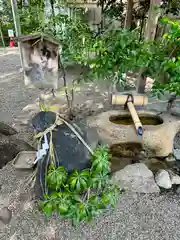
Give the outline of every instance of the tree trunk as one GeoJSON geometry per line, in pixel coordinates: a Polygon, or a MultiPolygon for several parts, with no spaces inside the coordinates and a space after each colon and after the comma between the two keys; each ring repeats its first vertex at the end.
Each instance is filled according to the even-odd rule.
{"type": "Polygon", "coordinates": [[[140,36],[139,40],[142,40],[144,35],[143,33],[144,33],[145,17],[146,16],[142,16],[141,20],[140,21],[140,36]]]}
{"type": "Polygon", "coordinates": [[[128,0],[127,5],[127,11],[125,21],[124,28],[126,28],[130,29],[132,24],[132,19],[133,5],[133,0],[128,0]]]}
{"type": "Polygon", "coordinates": [[[144,70],[146,69],[142,68],[139,73],[139,77],[138,77],[136,89],[137,93],[144,94],[145,92],[146,81],[146,77],[144,73],[146,71],[144,70]]]}
{"type": "Polygon", "coordinates": [[[5,49],[5,44],[3,35],[1,25],[0,23],[0,34],[3,46],[5,49]]]}
{"type": "Polygon", "coordinates": [[[53,31],[56,36],[56,29],[55,16],[54,4],[54,0],[50,0],[51,8],[53,20],[54,31],[53,31]]]}
{"type": "Polygon", "coordinates": [[[160,7],[159,9],[161,1],[162,0],[151,0],[150,4],[150,8],[148,14],[148,18],[145,34],[145,39],[148,40],[154,40],[155,38],[156,32],[158,21],[160,14],[160,7]]]}
{"type": "MultiPolygon", "coordinates": [[[[145,39],[148,40],[154,40],[155,38],[157,26],[158,21],[160,14],[160,8],[159,8],[161,0],[151,0],[150,4],[150,8],[149,8],[147,24],[145,32],[145,39]]],[[[140,71],[139,78],[137,84],[136,89],[138,93],[143,94],[145,93],[146,79],[146,73],[145,75],[146,69],[141,69],[140,71]]]]}

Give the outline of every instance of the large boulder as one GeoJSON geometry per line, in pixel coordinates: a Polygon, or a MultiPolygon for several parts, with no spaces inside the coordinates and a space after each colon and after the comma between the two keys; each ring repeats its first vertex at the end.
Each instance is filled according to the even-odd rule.
{"type": "Polygon", "coordinates": [[[34,148],[24,141],[18,138],[16,134],[17,132],[16,130],[7,124],[6,124],[2,122],[0,124],[0,168],[1,168],[7,164],[10,161],[15,158],[18,153],[22,151],[29,151],[34,150],[34,148]]]}
{"type": "MultiPolygon", "coordinates": [[[[62,125],[57,126],[52,133],[52,136],[56,161],[56,166],[63,165],[68,173],[71,173],[74,169],[81,170],[91,167],[91,154],[84,144],[83,144],[72,130],[65,124],[60,124],[62,125]]],[[[92,150],[96,148],[99,142],[99,138],[97,133],[95,129],[87,126],[85,121],[79,122],[72,122],[70,123],[76,130],[85,141],[91,148],[92,150]]],[[[37,173],[35,190],[37,197],[42,198],[45,190],[45,175],[46,169],[50,161],[49,156],[49,152],[42,158],[42,159],[38,161],[37,168],[38,169],[37,173]]],[[[32,120],[32,124],[34,128],[37,132],[42,132],[49,127],[55,122],[56,118],[56,114],[52,112],[39,112],[32,120]]],[[[49,134],[47,134],[48,140],[49,138],[49,134]]]]}
{"type": "Polygon", "coordinates": [[[133,192],[146,193],[158,193],[161,191],[160,190],[156,183],[155,184],[153,173],[149,170],[145,164],[141,163],[137,163],[135,164],[129,165],[127,166],[123,169],[113,174],[112,179],[120,185],[120,187],[133,192]]]}

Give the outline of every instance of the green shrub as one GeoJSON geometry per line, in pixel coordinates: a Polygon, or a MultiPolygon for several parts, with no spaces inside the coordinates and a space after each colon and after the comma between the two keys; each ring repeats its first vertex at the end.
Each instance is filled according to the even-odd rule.
{"type": "Polygon", "coordinates": [[[110,169],[109,155],[107,147],[101,146],[96,149],[92,158],[92,165],[90,169],[86,169],[81,171],[75,170],[69,176],[63,166],[55,168],[52,162],[50,166],[46,178],[48,188],[53,192],[49,195],[45,195],[45,200],[41,204],[41,208],[47,216],[51,216],[54,211],[58,212],[60,215],[72,220],[73,225],[75,225],[82,221],[90,221],[94,217],[109,207],[115,207],[120,191],[119,187],[114,184],[110,179],[109,175],[110,169]]]}

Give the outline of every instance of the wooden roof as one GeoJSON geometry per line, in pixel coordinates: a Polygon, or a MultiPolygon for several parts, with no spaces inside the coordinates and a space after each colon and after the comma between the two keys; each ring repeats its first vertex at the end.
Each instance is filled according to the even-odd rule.
{"type": "Polygon", "coordinates": [[[41,38],[44,40],[54,43],[54,44],[59,46],[59,45],[63,43],[59,41],[53,37],[45,35],[46,34],[31,34],[27,35],[22,35],[19,37],[14,39],[20,40],[21,42],[25,42],[30,40],[34,40],[38,39],[37,40],[41,38]]]}

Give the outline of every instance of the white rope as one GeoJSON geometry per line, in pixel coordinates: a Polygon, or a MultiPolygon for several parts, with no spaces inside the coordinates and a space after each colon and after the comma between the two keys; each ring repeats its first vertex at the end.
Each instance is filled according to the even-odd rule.
{"type": "MultiPolygon", "coordinates": [[[[43,156],[47,154],[47,150],[49,149],[49,146],[46,133],[44,133],[44,143],[42,144],[42,148],[39,148],[37,152],[36,153],[36,158],[34,162],[34,166],[40,159],[42,159],[43,156]]],[[[40,144],[39,145],[40,147],[40,144]]]]}

